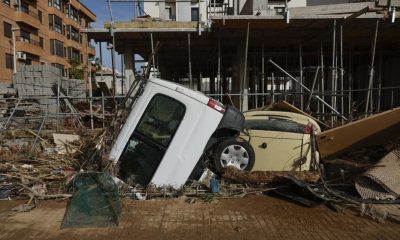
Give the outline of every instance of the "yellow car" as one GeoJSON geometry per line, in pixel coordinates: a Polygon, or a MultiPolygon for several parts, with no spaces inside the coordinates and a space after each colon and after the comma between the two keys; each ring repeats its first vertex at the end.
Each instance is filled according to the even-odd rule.
{"type": "Polygon", "coordinates": [[[319,160],[319,153],[315,152],[316,157],[314,163],[312,160],[312,151],[310,141],[310,134],[313,130],[316,135],[322,131],[316,121],[311,118],[301,114],[291,112],[275,111],[249,111],[244,113],[245,121],[244,132],[239,136],[246,141],[238,142],[231,142],[228,140],[219,145],[214,157],[214,162],[218,169],[232,166],[241,170],[256,171],[305,171],[314,169],[319,160]]]}

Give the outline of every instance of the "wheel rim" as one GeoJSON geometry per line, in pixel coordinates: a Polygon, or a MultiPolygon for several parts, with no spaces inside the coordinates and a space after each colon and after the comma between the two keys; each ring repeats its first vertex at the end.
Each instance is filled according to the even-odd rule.
{"type": "Polygon", "coordinates": [[[249,155],[247,151],[243,146],[237,145],[230,145],[223,150],[220,159],[221,166],[225,168],[229,166],[232,166],[238,169],[243,170],[248,166],[249,162],[249,155]]]}

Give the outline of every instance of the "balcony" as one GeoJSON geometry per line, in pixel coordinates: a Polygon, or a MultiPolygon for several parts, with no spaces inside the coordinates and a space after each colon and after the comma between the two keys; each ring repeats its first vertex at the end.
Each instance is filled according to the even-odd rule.
{"type": "Polygon", "coordinates": [[[63,20],[65,24],[66,25],[70,25],[74,27],[75,28],[76,28],[80,29],[81,27],[80,22],[74,20],[74,19],[67,17],[66,16],[63,20]]]}
{"type": "Polygon", "coordinates": [[[65,46],[70,47],[72,47],[76,49],[81,51],[82,49],[82,44],[74,40],[70,39],[67,38],[64,42],[65,44],[65,46]]]}
{"type": "Polygon", "coordinates": [[[38,29],[40,29],[41,25],[40,19],[38,14],[34,12],[30,11],[17,11],[13,14],[15,14],[15,21],[17,22],[21,22],[27,24],[32,27],[38,29]]]}
{"type": "Polygon", "coordinates": [[[90,45],[88,49],[88,52],[89,56],[95,56],[96,55],[96,51],[94,46],[90,45]]]}
{"type": "Polygon", "coordinates": [[[30,39],[19,36],[17,36],[16,39],[16,49],[17,51],[26,52],[37,56],[41,56],[44,54],[43,49],[40,42],[35,40],[30,39]]]}

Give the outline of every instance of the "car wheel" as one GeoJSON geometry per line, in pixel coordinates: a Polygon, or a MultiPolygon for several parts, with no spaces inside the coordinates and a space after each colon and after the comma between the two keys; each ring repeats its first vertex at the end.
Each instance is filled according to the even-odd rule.
{"type": "Polygon", "coordinates": [[[254,151],[251,145],[246,141],[242,139],[229,138],[224,140],[216,146],[213,156],[214,164],[217,172],[221,173],[224,168],[231,166],[236,168],[239,170],[243,170],[250,171],[253,167],[255,160],[255,156],[254,151]]]}

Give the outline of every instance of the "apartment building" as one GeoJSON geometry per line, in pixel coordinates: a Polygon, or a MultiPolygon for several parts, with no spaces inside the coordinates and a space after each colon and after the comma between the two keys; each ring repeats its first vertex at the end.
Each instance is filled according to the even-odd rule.
{"type": "Polygon", "coordinates": [[[251,14],[249,13],[254,11],[267,9],[276,14],[278,10],[284,8],[287,2],[288,7],[305,7],[307,4],[307,0],[287,0],[289,1],[281,0],[214,0],[204,1],[194,0],[190,1],[184,0],[168,0],[162,1],[144,0],[137,5],[139,14],[147,14],[155,18],[160,18],[165,20],[182,21],[197,21],[199,20],[204,22],[208,20],[208,15],[225,15],[244,14],[251,14]]]}
{"type": "Polygon", "coordinates": [[[96,21],[96,16],[85,6],[78,0],[1,0],[0,7],[0,83],[11,83],[12,79],[12,73],[21,65],[33,65],[38,64],[55,66],[61,70],[61,74],[66,77],[70,77],[70,59],[74,59],[80,63],[79,68],[86,68],[88,59],[95,56],[95,50],[81,30],[86,28],[90,28],[90,23],[96,21]]]}

